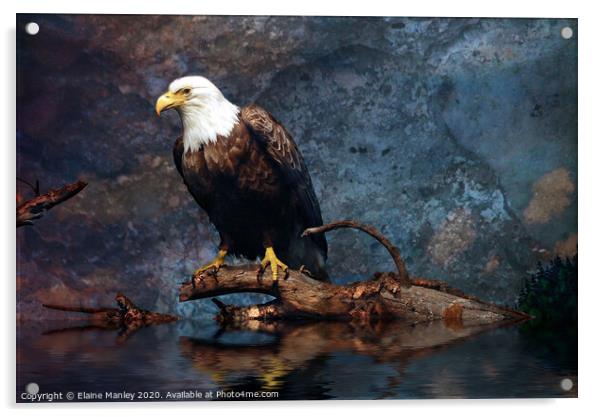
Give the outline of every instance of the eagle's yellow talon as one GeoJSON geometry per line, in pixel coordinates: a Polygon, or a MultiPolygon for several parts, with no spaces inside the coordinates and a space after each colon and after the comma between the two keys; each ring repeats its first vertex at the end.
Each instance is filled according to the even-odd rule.
{"type": "Polygon", "coordinates": [[[285,274],[285,279],[288,274],[288,266],[278,259],[272,247],[268,247],[266,250],[265,255],[261,262],[261,267],[260,271],[263,272],[269,263],[271,269],[272,275],[272,281],[278,281],[278,268],[281,268],[285,274]]]}
{"type": "Polygon", "coordinates": [[[211,262],[200,267],[194,272],[194,275],[197,275],[208,270],[213,269],[216,271],[224,264],[224,261],[228,251],[220,249],[217,255],[211,262]]]}

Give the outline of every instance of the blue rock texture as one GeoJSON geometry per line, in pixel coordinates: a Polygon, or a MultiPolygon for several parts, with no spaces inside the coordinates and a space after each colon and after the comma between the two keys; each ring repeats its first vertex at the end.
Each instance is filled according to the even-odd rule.
{"type": "MultiPolygon", "coordinates": [[[[211,79],[235,104],[258,103],[274,114],[293,133],[311,173],[325,220],[354,219],[376,226],[399,246],[413,276],[442,279],[467,292],[499,303],[514,304],[527,273],[538,260],[577,252],[577,21],[569,19],[495,19],[56,15],[18,15],[17,151],[18,176],[29,181],[39,179],[44,190],[83,178],[91,184],[74,199],[54,209],[33,227],[17,229],[18,316],[64,317],[41,309],[40,302],[111,304],[113,295],[121,290],[143,307],[197,317],[212,313],[210,302],[177,303],[177,285],[216,253],[216,233],[181,182],[172,162],[171,148],[182,127],[175,112],[157,119],[153,103],[173,78],[196,73],[211,79]],[[20,30],[29,20],[40,24],[40,34],[31,37],[20,30]],[[566,25],[573,29],[574,37],[566,40],[559,34],[566,25]]],[[[336,282],[346,282],[394,267],[385,249],[368,237],[346,229],[329,234],[329,269],[336,282]]],[[[256,296],[230,296],[230,301],[257,302],[256,296]]],[[[32,194],[18,182],[22,199],[32,194]]]]}

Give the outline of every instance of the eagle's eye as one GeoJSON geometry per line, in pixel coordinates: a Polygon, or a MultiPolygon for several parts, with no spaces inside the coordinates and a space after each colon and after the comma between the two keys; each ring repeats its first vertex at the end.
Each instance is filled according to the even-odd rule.
{"type": "Polygon", "coordinates": [[[182,91],[183,94],[188,95],[190,94],[191,90],[190,88],[184,88],[182,91]]]}

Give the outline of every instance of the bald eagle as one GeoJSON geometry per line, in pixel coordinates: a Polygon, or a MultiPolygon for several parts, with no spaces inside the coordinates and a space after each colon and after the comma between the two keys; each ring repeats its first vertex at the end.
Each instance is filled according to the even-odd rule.
{"type": "Polygon", "coordinates": [[[182,121],[183,135],[174,142],[173,154],[176,167],[189,191],[219,232],[220,241],[218,254],[213,261],[197,269],[196,273],[221,267],[227,254],[241,256],[254,260],[262,255],[260,274],[269,264],[273,281],[277,282],[280,268],[285,274],[289,266],[294,269],[305,268],[317,279],[328,280],[325,265],[327,254],[327,244],[323,233],[302,239],[301,234],[305,228],[322,225],[322,216],[309,173],[299,150],[290,134],[279,121],[267,111],[255,104],[240,108],[228,101],[214,84],[201,76],[187,76],[173,81],[166,92],[156,100],[156,115],[167,109],[176,109],[182,121]]]}

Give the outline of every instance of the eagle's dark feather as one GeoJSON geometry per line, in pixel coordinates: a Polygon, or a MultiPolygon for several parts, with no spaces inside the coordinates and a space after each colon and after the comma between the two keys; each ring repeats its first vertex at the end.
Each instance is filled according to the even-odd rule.
{"type": "Polygon", "coordinates": [[[292,268],[306,267],[319,279],[328,280],[324,265],[327,255],[327,245],[324,235],[313,235],[307,238],[299,237],[304,229],[322,224],[322,216],[309,174],[302,157],[290,134],[270,113],[255,104],[241,109],[238,122],[227,137],[219,135],[216,142],[203,145],[199,151],[184,153],[184,146],[181,138],[176,141],[173,151],[175,164],[190,192],[198,203],[207,213],[220,234],[221,246],[227,247],[229,253],[254,259],[262,255],[266,246],[273,246],[280,259],[292,268]]]}
{"type": "MultiPolygon", "coordinates": [[[[296,203],[301,206],[301,213],[305,219],[305,228],[323,224],[323,221],[320,208],[309,173],[301,154],[291,136],[281,123],[268,112],[257,105],[250,105],[243,108],[241,112],[241,118],[253,133],[255,138],[264,145],[268,153],[276,163],[280,173],[286,181],[287,186],[294,190],[296,203]]],[[[316,234],[311,236],[326,255],[327,252],[327,243],[323,234],[316,234]]]]}

